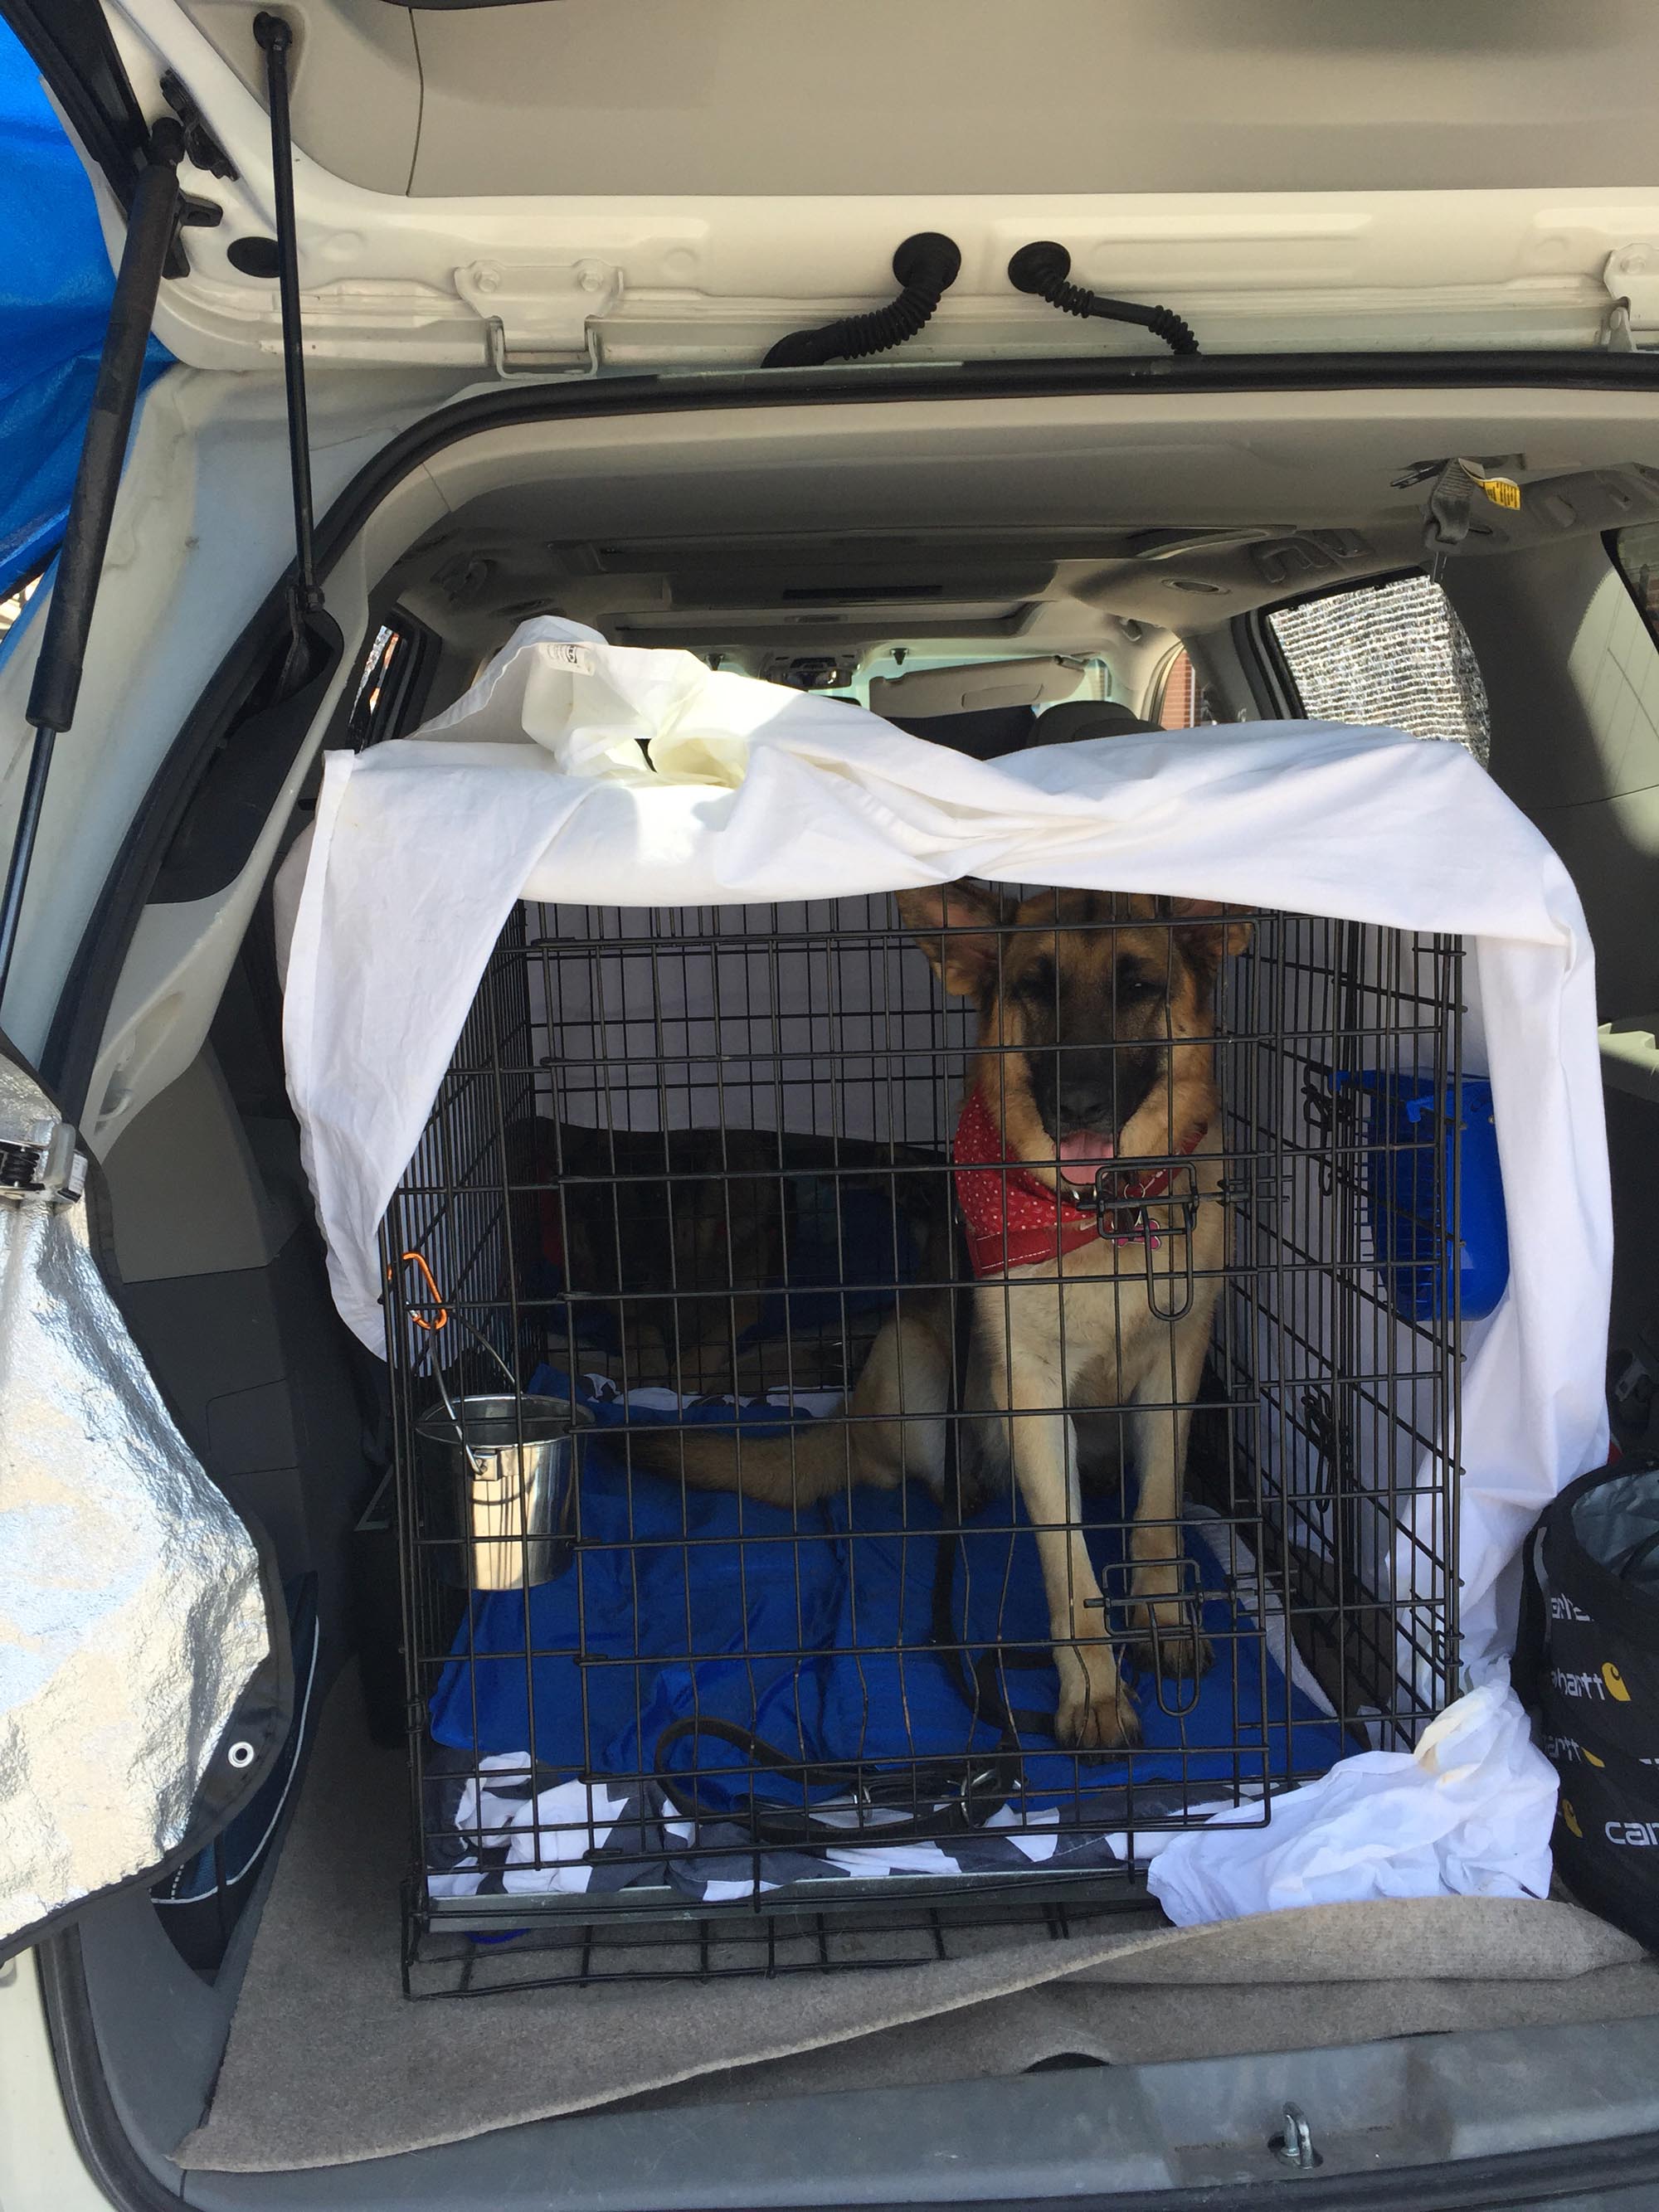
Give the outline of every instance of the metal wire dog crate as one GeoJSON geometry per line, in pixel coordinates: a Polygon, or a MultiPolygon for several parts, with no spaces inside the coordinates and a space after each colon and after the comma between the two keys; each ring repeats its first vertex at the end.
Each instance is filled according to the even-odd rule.
{"type": "Polygon", "coordinates": [[[384,1231],[411,1747],[413,1864],[405,1901],[405,1987],[428,1995],[631,1973],[767,1972],[933,1955],[964,1924],[1033,1912],[1052,1929],[1133,1897],[1146,1841],[1232,1805],[1269,1820],[1273,1794],[1358,1747],[1407,1743],[1453,1692],[1463,1192],[1461,942],[1345,923],[1048,891],[1005,902],[968,891],[799,906],[648,912],[522,907],[501,940],[384,1231]],[[962,1109],[977,1095],[992,1133],[975,1153],[962,1109]]]}

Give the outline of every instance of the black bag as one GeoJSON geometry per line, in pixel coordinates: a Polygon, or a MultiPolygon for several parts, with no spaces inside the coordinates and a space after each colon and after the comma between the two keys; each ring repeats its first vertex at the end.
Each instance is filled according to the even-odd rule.
{"type": "Polygon", "coordinates": [[[1516,1673],[1516,1688],[1538,1722],[1540,1746],[1560,1775],[1561,1790],[1553,1848],[1560,1877],[1584,1905],[1652,1948],[1659,1948],[1659,1459],[1626,1459],[1578,1479],[1548,1505],[1528,1539],[1516,1673]]]}

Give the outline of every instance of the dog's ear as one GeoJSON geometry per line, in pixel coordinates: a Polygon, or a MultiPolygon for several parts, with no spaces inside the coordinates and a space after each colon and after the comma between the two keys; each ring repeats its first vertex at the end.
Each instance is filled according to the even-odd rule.
{"type": "Polygon", "coordinates": [[[1247,920],[1233,919],[1238,909],[1214,901],[1195,898],[1172,898],[1168,902],[1171,918],[1180,927],[1176,941],[1190,963],[1212,978],[1224,957],[1242,952],[1249,943],[1253,925],[1247,920]]]}
{"type": "Polygon", "coordinates": [[[940,886],[898,892],[896,897],[902,921],[912,933],[949,993],[979,999],[995,985],[999,958],[1000,936],[1015,902],[1000,897],[982,885],[963,880],[940,886]]]}

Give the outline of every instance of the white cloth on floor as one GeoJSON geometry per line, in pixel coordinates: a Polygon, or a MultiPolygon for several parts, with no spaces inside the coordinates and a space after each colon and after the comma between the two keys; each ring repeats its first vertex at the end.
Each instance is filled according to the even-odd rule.
{"type": "Polygon", "coordinates": [[[292,934],[284,1016],[288,1075],[340,1312],[368,1346],[384,1352],[377,1234],[388,1200],[417,1141],[492,948],[517,899],[669,908],[837,897],[938,884],[968,873],[996,881],[1192,896],[1468,938],[1467,1046],[1484,1042],[1508,1211],[1510,1286],[1492,1316],[1466,1328],[1460,1559],[1466,1656],[1478,1665],[1505,1649],[1498,1587],[1542,1504],[1605,1455],[1604,1368],[1613,1243],[1590,945],[1575,888],[1545,840],[1462,747],[1325,723],[1262,723],[1058,744],[981,763],[907,734],[846,704],[709,670],[690,653],[612,647],[576,625],[544,617],[522,626],[468,694],[415,738],[328,757],[292,934]]]}
{"type": "Polygon", "coordinates": [[[1549,1891],[1558,1775],[1531,1741],[1527,1715],[1507,1682],[1493,1679],[1452,1704],[1428,1727],[1413,1753],[1371,1752],[1344,1760],[1322,1777],[1273,1800],[1270,1823],[1257,1805],[1226,1808],[1205,1825],[1173,1838],[1149,1869],[1148,1887],[1178,1927],[1304,1905],[1442,1895],[1543,1899],[1549,1891]]]}
{"type": "Polygon", "coordinates": [[[605,1847],[616,1826],[634,1812],[634,1800],[600,1784],[566,1781],[539,1788],[526,1753],[483,1755],[459,1790],[453,1821],[456,1832],[467,1847],[441,1871],[427,1870],[430,1895],[443,1899],[470,1899],[484,1892],[491,1872],[497,1877],[492,1887],[500,1893],[586,1893],[591,1883],[593,1859],[605,1847]]]}

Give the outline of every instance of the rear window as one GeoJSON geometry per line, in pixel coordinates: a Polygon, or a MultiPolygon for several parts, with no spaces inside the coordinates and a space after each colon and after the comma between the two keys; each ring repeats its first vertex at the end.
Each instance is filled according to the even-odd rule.
{"type": "Polygon", "coordinates": [[[1659,525],[1649,525],[1622,531],[1611,540],[1613,556],[1651,635],[1659,641],[1659,525]]]}
{"type": "Polygon", "coordinates": [[[405,732],[415,725],[436,659],[436,641],[432,633],[400,608],[393,611],[379,628],[359,671],[347,728],[348,741],[356,751],[405,732]]]}
{"type": "Polygon", "coordinates": [[[1189,728],[1207,725],[1215,720],[1188,651],[1183,647],[1175,654],[1166,669],[1157,718],[1165,730],[1189,728]]]}
{"type": "Polygon", "coordinates": [[[1267,616],[1304,714],[1310,719],[1398,728],[1421,738],[1462,743],[1485,765],[1490,751],[1489,711],[1485,687],[1468,636],[1443,592],[1425,576],[1413,575],[1286,605],[1267,616]]]}

